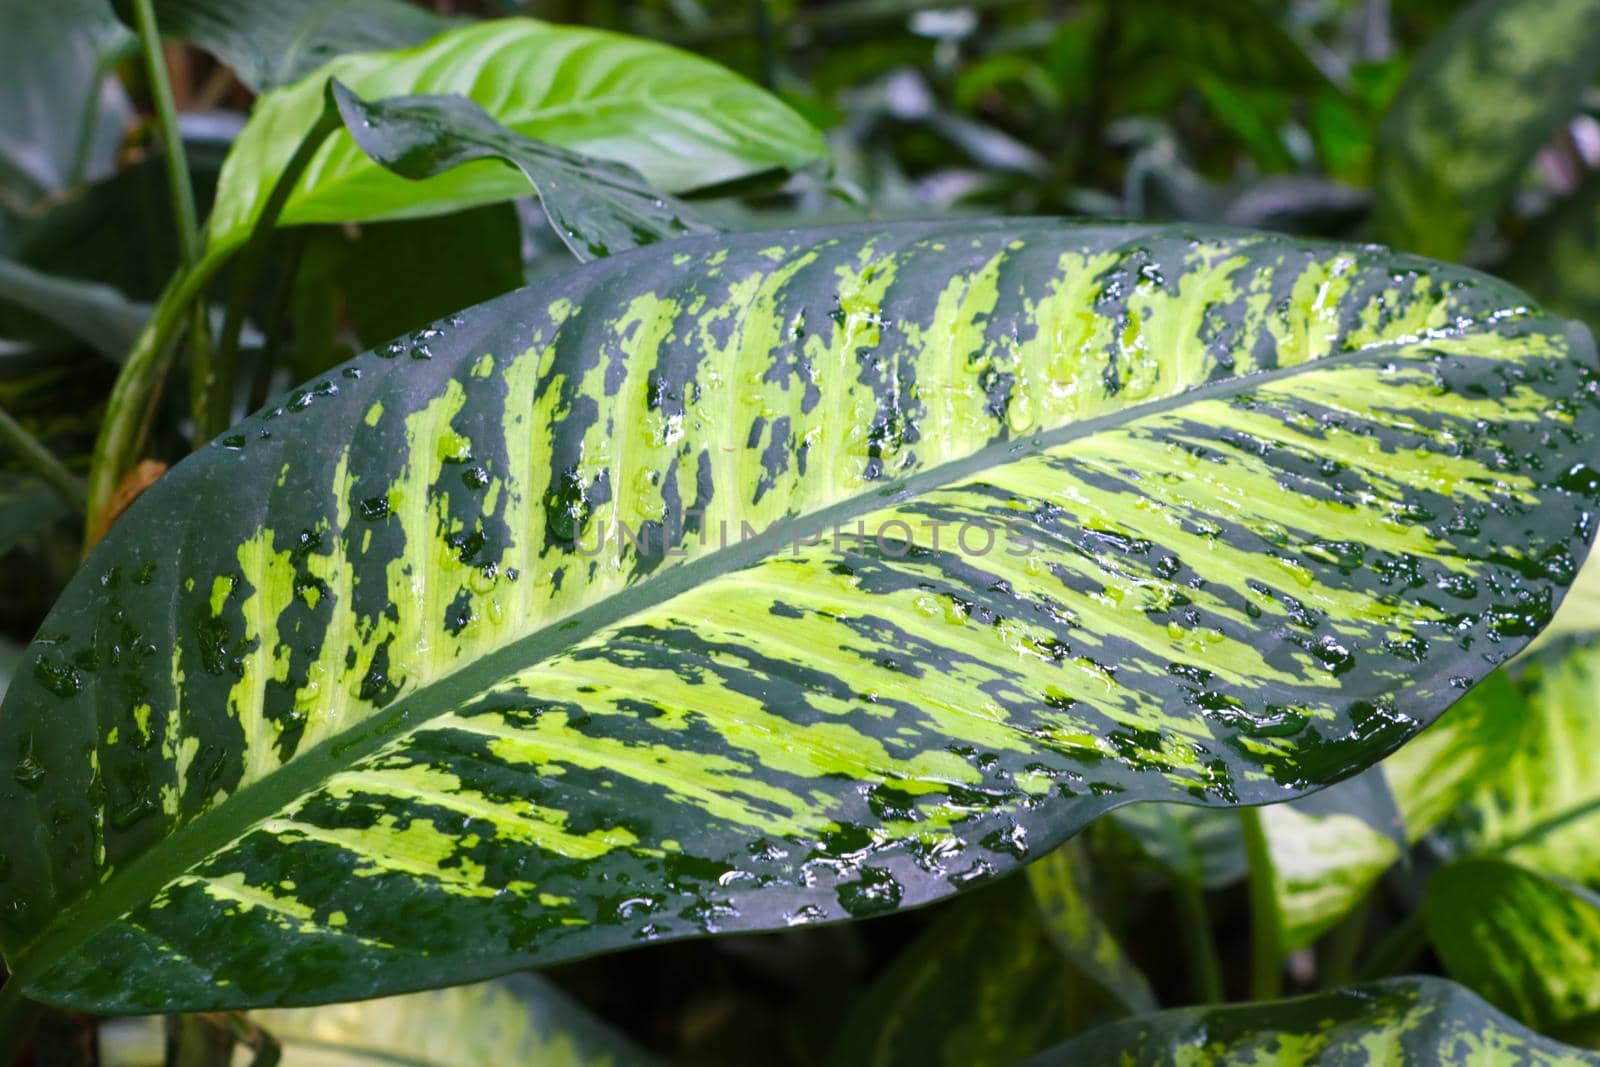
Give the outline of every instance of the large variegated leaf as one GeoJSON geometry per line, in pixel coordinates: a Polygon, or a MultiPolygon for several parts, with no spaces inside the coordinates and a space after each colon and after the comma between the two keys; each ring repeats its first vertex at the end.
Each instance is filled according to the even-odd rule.
{"type": "MultiPolygon", "coordinates": [[[[407,51],[351,54],[337,58],[298,83],[262,96],[224,167],[208,229],[213,250],[219,253],[242,243],[261,214],[273,185],[305,136],[323,113],[325,84],[332,76],[369,101],[387,96],[458,94],[467,97],[517,134],[634,168],[650,183],[673,193],[815,161],[827,154],[818,132],[776,98],[712,62],[655,43],[584,28],[552,25],[527,18],[469,24],[407,51]]],[[[527,177],[487,159],[413,183],[368,158],[343,129],[321,147],[283,206],[280,223],[369,221],[439,214],[527,195],[527,177]]]]}
{"type": "Polygon", "coordinates": [[[1399,978],[1278,1002],[1171,1010],[1107,1025],[1029,1061],[1027,1067],[1077,1067],[1081,1065],[1116,1064],[1120,1067],[1221,1067],[1245,1063],[1259,1067],[1383,1067],[1395,1063],[1413,1067],[1496,1067],[1513,1064],[1535,1067],[1592,1067],[1600,1062],[1600,1055],[1548,1039],[1511,1020],[1465,989],[1441,978],[1399,978]]]}
{"type": "Polygon", "coordinates": [[[1430,938],[1448,973],[1525,1023],[1546,1032],[1584,1031],[1592,1038],[1600,1018],[1600,897],[1582,888],[1496,858],[1477,858],[1446,865],[1431,880],[1426,899],[1426,918],[1430,938]]]}
{"type": "Polygon", "coordinates": [[[1537,150],[1577,108],[1582,94],[1600,70],[1600,0],[1474,0],[1419,56],[1380,126],[1376,158],[1377,225],[1382,239],[1416,251],[1452,259],[1460,257],[1474,232],[1505,204],[1537,150]]]}
{"type": "Polygon", "coordinates": [[[1232,233],[995,220],[687,239],[598,261],[364,355],[245,422],[160,479],[117,524],[46,621],[0,713],[0,748],[17,762],[0,781],[0,934],[18,986],[38,998],[111,1010],[309,1002],[421,987],[668,937],[849,918],[928,901],[1017,865],[1113,806],[1142,798],[1225,805],[1286,799],[1354,772],[1407,739],[1540,628],[1587,550],[1600,479],[1585,463],[1599,428],[1592,343],[1491,278],[1381,251],[1232,233]]]}
{"type": "Polygon", "coordinates": [[[1526,702],[1495,748],[1496,755],[1472,781],[1468,795],[1439,830],[1438,837],[1456,852],[1504,854],[1521,865],[1600,886],[1600,710],[1600,637],[1592,634],[1552,645],[1526,661],[1526,702]]]}
{"type": "Polygon", "coordinates": [[[1348,914],[1366,897],[1386,870],[1399,861],[1409,845],[1419,841],[1476,792],[1485,776],[1493,776],[1516,750],[1529,713],[1515,684],[1503,672],[1497,672],[1404,748],[1367,773],[1386,785],[1401,819],[1400,833],[1353,814],[1317,809],[1315,797],[1263,809],[1261,817],[1273,866],[1274,899],[1286,948],[1306,946],[1348,914]]]}

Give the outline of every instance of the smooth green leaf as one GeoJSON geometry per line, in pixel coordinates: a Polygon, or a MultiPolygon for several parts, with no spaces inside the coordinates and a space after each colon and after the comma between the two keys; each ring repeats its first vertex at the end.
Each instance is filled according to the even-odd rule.
{"type": "Polygon", "coordinates": [[[1600,884],[1600,743],[1600,639],[1592,633],[1583,640],[1546,648],[1526,663],[1526,699],[1495,747],[1494,756],[1472,780],[1472,791],[1437,833],[1457,853],[1502,853],[1525,866],[1592,884],[1600,884]]]}
{"type": "Polygon", "coordinates": [[[120,519],[46,620],[0,714],[0,749],[20,761],[0,782],[2,942],[22,988],[43,1000],[113,1010],[319,1001],[463,980],[651,940],[863,916],[930,901],[1038,856],[1104,811],[1140,799],[1227,806],[1283,800],[1349,775],[1403,743],[1542,627],[1587,548],[1600,477],[1584,463],[1599,429],[1592,341],[1489,277],[1380,251],[1226,231],[973,220],[683,239],[587,264],[408,336],[304,386],[171,470],[120,519]]]}
{"type": "Polygon", "coordinates": [[[1435,37],[1418,57],[1380,126],[1375,161],[1378,231],[1382,240],[1425,254],[1451,259],[1460,258],[1474,232],[1507,202],[1538,149],[1577,108],[1581,94],[1600,70],[1600,0],[1476,0],[1435,37]]]}
{"type": "Polygon", "coordinates": [[[1600,897],[1581,888],[1496,858],[1475,858],[1448,864],[1433,876],[1426,896],[1425,913],[1430,939],[1447,972],[1503,1010],[1540,1031],[1554,1032],[1574,1024],[1587,1025],[1600,1013],[1600,897]]]}
{"type": "MultiPolygon", "coordinates": [[[[1462,803],[1466,801],[1516,743],[1524,704],[1516,687],[1503,672],[1498,672],[1455,705],[1436,723],[1378,766],[1350,782],[1371,776],[1384,785],[1391,796],[1379,812],[1391,806],[1399,816],[1399,826],[1385,826],[1369,812],[1329,810],[1308,798],[1262,810],[1261,817],[1273,862],[1274,888],[1285,947],[1296,948],[1308,945],[1354,909],[1390,867],[1462,803]]],[[[1349,787],[1346,781],[1328,792],[1349,787]]]]}
{"type": "Polygon", "coordinates": [[[1072,1033],[1069,1014],[1076,996],[1069,967],[1053,948],[1024,882],[1015,878],[989,892],[982,893],[940,918],[895,958],[894,962],[857,1004],[825,1062],[838,1067],[1007,1067],[1072,1033]]]}
{"type": "Polygon", "coordinates": [[[1075,1067],[1092,1064],[1116,1064],[1120,1067],[1216,1067],[1246,1063],[1262,1067],[1373,1067],[1398,1063],[1411,1067],[1498,1067],[1503,1064],[1524,1064],[1530,1067],[1589,1067],[1600,1062],[1600,1055],[1564,1045],[1526,1029],[1468,991],[1437,977],[1393,979],[1289,1000],[1205,1008],[1182,1008],[1110,1024],[1027,1062],[1029,1067],[1075,1067]]]}
{"type": "Polygon", "coordinates": [[[109,286],[45,274],[7,257],[0,256],[0,284],[8,301],[48,319],[113,360],[124,358],[147,318],[150,309],[133,303],[109,286]]]}
{"type": "Polygon", "coordinates": [[[1247,860],[1237,817],[1231,812],[1179,804],[1154,804],[1146,803],[1117,809],[1111,814],[1115,825],[1130,838],[1143,854],[1177,878],[1207,889],[1221,888],[1241,880],[1247,872],[1247,860]]]}
{"type": "Polygon", "coordinates": [[[0,697],[3,697],[5,689],[9,687],[10,682],[22,660],[22,648],[8,640],[0,637],[0,697]]]}
{"type": "Polygon", "coordinates": [[[6,72],[0,84],[0,205],[23,209],[84,179],[98,177],[112,170],[124,129],[132,120],[132,109],[119,83],[102,68],[107,58],[130,41],[129,35],[114,21],[105,0],[0,0],[0,69],[6,72]]]}
{"type": "Polygon", "coordinates": [[[1133,1013],[1155,1010],[1156,1002],[1148,980],[1127,957],[1114,934],[1097,913],[1087,854],[1077,841],[1068,841],[1026,869],[1028,882],[1050,940],[1069,962],[1133,1013]]]}
{"type": "MultiPolygon", "coordinates": [[[[225,166],[208,232],[214,254],[243,242],[265,204],[271,185],[322,111],[326,77],[336,78],[361,97],[460,94],[520,135],[634,168],[652,185],[675,193],[771,170],[798,167],[826,155],[819,133],[781,102],[736,75],[705,60],[655,43],[599,31],[518,18],[470,24],[406,52],[352,54],[335,59],[311,77],[262,97],[225,166]]],[[[527,177],[499,163],[483,160],[419,182],[409,182],[369,159],[343,130],[319,151],[284,207],[280,224],[363,221],[431,215],[527,195],[527,177]]]]}
{"type": "Polygon", "coordinates": [[[363,101],[334,79],[329,90],[346,125],[362,150],[375,161],[409,180],[427,179],[474,160],[498,159],[520,170],[532,185],[558,237],[581,262],[665,239],[718,232],[686,205],[648,186],[638,172],[624,164],[594,159],[524,137],[499,124],[480,107],[463,96],[393,97],[374,102],[363,101]]]}
{"type": "MultiPolygon", "coordinates": [[[[261,92],[296,81],[332,59],[347,53],[397,49],[419,44],[461,23],[404,0],[273,0],[269,3],[242,3],[231,0],[155,0],[154,9],[163,36],[188,41],[215,55],[251,89],[261,92]]],[[[115,0],[119,15],[132,25],[129,0],[115,0]]]]}

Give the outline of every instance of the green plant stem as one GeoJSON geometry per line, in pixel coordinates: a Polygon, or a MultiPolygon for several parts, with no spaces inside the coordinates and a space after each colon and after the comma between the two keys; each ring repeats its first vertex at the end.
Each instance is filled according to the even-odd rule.
{"type": "Polygon", "coordinates": [[[206,283],[226,259],[226,255],[214,254],[175,276],[157,302],[153,314],[131,350],[115,382],[95,446],[88,482],[86,544],[93,544],[102,535],[109,521],[107,510],[123,475],[132,465],[143,444],[153,406],[171,363],[175,340],[189,319],[194,302],[206,283]]]}
{"type": "Polygon", "coordinates": [[[1238,810],[1248,863],[1248,876],[1252,931],[1252,968],[1251,997],[1256,1000],[1270,1000],[1281,996],[1283,955],[1281,922],[1277,909],[1273,884],[1274,873],[1265,833],[1258,808],[1249,807],[1238,810]]]}
{"type": "Polygon", "coordinates": [[[248,304],[272,243],[278,218],[299,179],[328,136],[342,125],[342,121],[330,98],[317,122],[307,133],[277,179],[237,263],[233,276],[222,332],[214,359],[209,361],[213,373],[203,394],[196,397],[196,442],[208,440],[224,432],[231,423],[231,410],[239,343],[248,304]]]}
{"type": "Polygon", "coordinates": [[[84,483],[63,465],[60,460],[9,413],[0,408],[0,445],[20,458],[25,466],[50,486],[78,513],[84,513],[87,505],[87,495],[84,483]]]}
{"type": "Polygon", "coordinates": [[[1222,1002],[1224,998],[1219,957],[1213,936],[1202,888],[1195,879],[1180,877],[1174,889],[1180,928],[1182,932],[1193,985],[1193,991],[1198,1003],[1211,1004],[1222,1002]]]}
{"type": "Polygon", "coordinates": [[[152,0],[133,0],[137,28],[143,52],[165,157],[169,189],[184,263],[191,267],[199,260],[200,246],[197,213],[184,146],[178,129],[176,109],[153,7],[152,0]]]}
{"type": "Polygon", "coordinates": [[[21,995],[19,982],[13,976],[0,987],[0,1065],[14,1064],[18,1061],[23,1047],[31,1036],[42,1010],[43,1006],[21,995]]]}
{"type": "Polygon", "coordinates": [[[1371,908],[1370,893],[1325,939],[1318,983],[1322,989],[1329,989],[1347,983],[1354,974],[1356,961],[1363,943],[1371,908]]]}

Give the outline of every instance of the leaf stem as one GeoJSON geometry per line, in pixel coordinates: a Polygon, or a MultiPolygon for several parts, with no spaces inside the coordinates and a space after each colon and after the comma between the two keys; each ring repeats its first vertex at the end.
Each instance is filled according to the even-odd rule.
{"type": "Polygon", "coordinates": [[[1277,908],[1274,889],[1274,869],[1258,807],[1239,808],[1239,815],[1247,858],[1252,930],[1252,970],[1251,997],[1255,1000],[1270,1000],[1281,996],[1283,955],[1281,921],[1277,908]]]}
{"type": "Polygon", "coordinates": [[[92,546],[105,532],[108,508],[123,474],[132,466],[144,441],[155,401],[170,365],[176,338],[189,319],[191,306],[209,279],[227,258],[215,253],[175,276],[159,299],[149,320],[135,343],[114,384],[94,450],[88,481],[85,543],[92,546]]]}
{"type": "Polygon", "coordinates": [[[16,1063],[20,1057],[21,1051],[32,1034],[42,1010],[42,1005],[21,995],[21,984],[13,975],[0,988],[0,1066],[16,1063]]]}
{"type": "Polygon", "coordinates": [[[1356,962],[1364,940],[1372,905],[1372,897],[1369,893],[1344,920],[1329,934],[1324,943],[1322,960],[1319,970],[1319,986],[1324,989],[1330,989],[1347,983],[1354,974],[1356,962]]]}
{"type": "Polygon", "coordinates": [[[248,303],[267,256],[281,212],[301,176],[328,136],[343,124],[331,97],[327,97],[323,113],[301,141],[294,154],[278,177],[241,253],[233,275],[222,332],[212,365],[213,375],[202,395],[196,395],[196,442],[203,442],[221,434],[231,423],[231,413],[238,348],[248,303]]]}
{"type": "Polygon", "coordinates": [[[176,109],[152,0],[133,0],[138,33],[142,48],[165,156],[169,189],[184,263],[191,266],[199,260],[200,246],[196,208],[184,146],[178,129],[176,109]]]}
{"type": "Polygon", "coordinates": [[[1192,878],[1182,877],[1177,880],[1174,890],[1179,922],[1189,963],[1194,994],[1198,1003],[1209,1004],[1221,1003],[1224,998],[1219,958],[1202,889],[1198,881],[1192,878]]]}
{"type": "Polygon", "coordinates": [[[0,408],[0,444],[20,458],[25,466],[51,487],[79,514],[85,513],[87,504],[87,493],[83,481],[66,468],[59,459],[8,412],[0,408]]]}

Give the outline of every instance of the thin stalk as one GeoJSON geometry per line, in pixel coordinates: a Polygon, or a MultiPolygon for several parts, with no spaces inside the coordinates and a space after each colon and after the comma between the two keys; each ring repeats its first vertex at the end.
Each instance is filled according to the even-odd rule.
{"type": "Polygon", "coordinates": [[[1238,810],[1248,863],[1248,875],[1252,930],[1252,970],[1251,997],[1255,1000],[1271,1000],[1281,995],[1283,958],[1281,919],[1278,913],[1273,885],[1274,870],[1258,808],[1249,807],[1238,810]]]}
{"type": "Polygon", "coordinates": [[[115,382],[95,446],[88,482],[86,545],[93,545],[105,532],[107,510],[123,475],[136,461],[143,446],[150,415],[172,361],[176,339],[189,319],[193,304],[206,283],[227,258],[215,254],[176,275],[158,301],[149,321],[135,343],[115,382]]]}
{"type": "Polygon", "coordinates": [[[12,1064],[18,1062],[22,1050],[31,1036],[42,1011],[43,1006],[22,996],[19,983],[14,976],[0,986],[0,1064],[12,1064]]]}
{"type": "Polygon", "coordinates": [[[222,433],[231,423],[231,410],[238,350],[248,303],[270,249],[278,218],[299,179],[327,137],[342,125],[339,113],[330,100],[318,121],[306,135],[279,176],[240,256],[234,272],[221,336],[214,360],[210,361],[213,372],[205,397],[197,396],[196,417],[196,441],[206,441],[222,433]]]}
{"type": "Polygon", "coordinates": [[[9,413],[0,408],[0,445],[20,458],[25,467],[37,475],[53,489],[79,514],[85,513],[87,504],[87,493],[83,481],[66,468],[56,456],[9,413]]]}
{"type": "Polygon", "coordinates": [[[1319,977],[1319,985],[1326,990],[1349,982],[1354,974],[1356,962],[1363,944],[1372,905],[1370,893],[1328,936],[1324,942],[1319,977]]]}
{"type": "Polygon", "coordinates": [[[169,190],[179,231],[180,246],[184,263],[190,267],[198,261],[200,254],[199,230],[195,202],[185,150],[178,129],[176,108],[151,0],[133,0],[138,33],[143,52],[165,156],[169,190]]]}
{"type": "Polygon", "coordinates": [[[1201,885],[1193,878],[1180,878],[1174,889],[1179,921],[1189,964],[1190,975],[1197,1003],[1209,1004],[1220,1003],[1224,998],[1219,958],[1201,885]]]}

